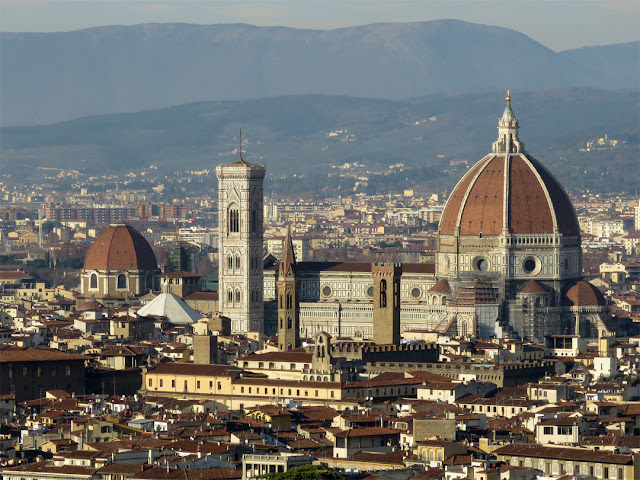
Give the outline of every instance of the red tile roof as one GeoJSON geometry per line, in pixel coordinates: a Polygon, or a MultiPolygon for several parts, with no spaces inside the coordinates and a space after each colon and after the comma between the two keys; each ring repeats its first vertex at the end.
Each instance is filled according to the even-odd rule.
{"type": "Polygon", "coordinates": [[[30,347],[16,347],[10,346],[8,347],[0,348],[0,362],[31,362],[54,361],[84,361],[87,357],[80,355],[62,352],[58,350],[38,347],[34,348],[30,347]]]}
{"type": "Polygon", "coordinates": [[[156,258],[148,242],[139,232],[129,225],[117,224],[109,227],[98,236],[89,250],[85,258],[84,270],[149,270],[157,268],[156,258]]]}

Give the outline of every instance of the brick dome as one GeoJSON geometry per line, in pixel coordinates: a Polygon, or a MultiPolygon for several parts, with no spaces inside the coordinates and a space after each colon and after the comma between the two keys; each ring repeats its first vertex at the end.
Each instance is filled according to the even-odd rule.
{"type": "Polygon", "coordinates": [[[606,304],[606,302],[603,295],[597,287],[586,281],[581,280],[574,283],[567,291],[563,299],[563,304],[566,306],[602,306],[606,304]]]}
{"type": "Polygon", "coordinates": [[[509,234],[552,234],[556,232],[565,235],[578,235],[580,230],[575,212],[567,195],[556,179],[535,159],[525,153],[523,144],[518,139],[518,122],[510,108],[510,97],[507,97],[507,106],[499,124],[499,139],[493,145],[493,153],[488,155],[473,166],[452,191],[440,221],[439,229],[441,235],[454,235],[459,231],[460,236],[500,235],[505,227],[509,234]]]}
{"type": "Polygon", "coordinates": [[[524,284],[523,288],[521,289],[519,293],[524,294],[546,294],[548,293],[547,289],[542,286],[541,284],[534,280],[530,280],[524,284]]]}
{"type": "Polygon", "coordinates": [[[89,250],[85,258],[84,270],[148,270],[157,269],[157,263],[154,253],[146,239],[136,230],[131,226],[123,224],[113,224],[98,236],[89,250]]]}

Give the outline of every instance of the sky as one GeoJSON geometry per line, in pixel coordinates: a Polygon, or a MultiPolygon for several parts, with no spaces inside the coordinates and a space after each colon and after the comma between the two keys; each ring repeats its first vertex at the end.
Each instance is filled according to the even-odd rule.
{"type": "Polygon", "coordinates": [[[263,0],[0,0],[0,30],[7,32],[44,32],[67,31],[96,26],[178,22],[203,24],[244,23],[261,26],[284,26],[297,28],[328,29],[382,22],[424,21],[447,18],[510,28],[523,33],[556,51],[594,45],[602,45],[640,40],[640,1],[636,0],[263,0]]]}

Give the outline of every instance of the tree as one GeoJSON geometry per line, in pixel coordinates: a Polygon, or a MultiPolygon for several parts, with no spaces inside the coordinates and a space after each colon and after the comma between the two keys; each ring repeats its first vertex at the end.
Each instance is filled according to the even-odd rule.
{"type": "Polygon", "coordinates": [[[285,472],[275,473],[269,473],[259,478],[267,480],[344,480],[343,476],[336,472],[328,469],[319,465],[304,465],[302,466],[294,467],[285,472]]]}

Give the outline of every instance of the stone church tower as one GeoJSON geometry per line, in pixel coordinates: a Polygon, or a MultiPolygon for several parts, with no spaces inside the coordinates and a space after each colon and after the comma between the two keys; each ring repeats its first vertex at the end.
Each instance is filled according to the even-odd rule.
{"type": "Polygon", "coordinates": [[[233,163],[218,165],[217,170],[219,193],[219,303],[222,314],[230,318],[232,333],[263,332],[264,326],[263,282],[263,182],[265,175],[265,166],[246,162],[241,157],[233,163]]]}
{"type": "Polygon", "coordinates": [[[299,328],[299,283],[297,275],[296,261],[290,231],[288,231],[285,241],[282,259],[279,265],[277,285],[278,307],[278,342],[279,350],[284,351],[294,349],[300,347],[299,328]]]}
{"type": "Polygon", "coordinates": [[[401,264],[388,263],[373,263],[372,270],[374,292],[373,301],[373,339],[375,344],[385,345],[389,344],[400,345],[400,278],[402,274],[402,268],[401,264]]]}

